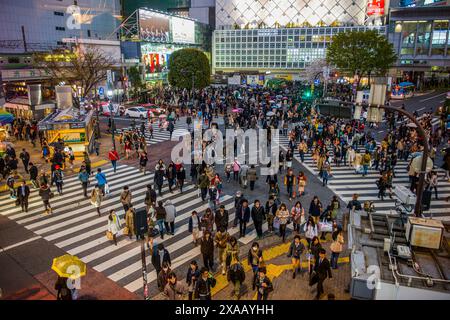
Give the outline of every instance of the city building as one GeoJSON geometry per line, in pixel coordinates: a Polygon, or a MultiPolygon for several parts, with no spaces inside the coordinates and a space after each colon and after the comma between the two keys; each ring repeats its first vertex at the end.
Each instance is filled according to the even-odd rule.
{"type": "Polygon", "coordinates": [[[121,21],[119,0],[96,1],[82,0],[2,0],[0,14],[0,53],[18,53],[40,51],[45,51],[64,46],[63,38],[105,39],[118,40],[118,34],[115,30],[121,21]]]}
{"type": "Polygon", "coordinates": [[[103,48],[107,47],[111,48],[111,43],[114,43],[116,56],[120,58],[119,25],[121,20],[120,11],[120,0],[93,1],[86,0],[2,0],[0,14],[0,68],[3,93],[6,101],[0,105],[4,105],[7,110],[21,117],[39,119],[49,113],[56,107],[51,101],[54,96],[53,85],[48,74],[41,70],[35,68],[33,62],[33,52],[50,52],[56,49],[67,49],[72,47],[74,43],[78,44],[82,43],[103,48]]]}
{"type": "Polygon", "coordinates": [[[127,17],[133,14],[133,12],[142,7],[147,7],[155,10],[167,12],[178,16],[187,17],[197,20],[199,22],[210,25],[214,30],[215,24],[215,0],[127,0],[122,2],[123,6],[123,16],[127,17]]]}
{"type": "Polygon", "coordinates": [[[160,11],[153,10],[146,8],[140,8],[124,22],[121,30],[122,50],[125,60],[129,66],[138,64],[144,79],[149,85],[166,82],[169,68],[168,62],[171,54],[177,50],[189,47],[201,49],[210,59],[210,45],[211,41],[209,25],[203,24],[190,18],[182,17],[160,11]]]}
{"type": "Polygon", "coordinates": [[[341,32],[373,29],[382,34],[386,33],[385,20],[388,3],[382,0],[328,0],[324,1],[312,0],[275,0],[271,1],[229,0],[216,0],[216,29],[213,35],[212,51],[213,59],[213,72],[229,74],[238,73],[271,74],[268,78],[278,74],[287,74],[286,78],[293,79],[314,61],[325,58],[327,45],[332,41],[333,36],[341,32]]]}
{"type": "Polygon", "coordinates": [[[420,88],[424,81],[450,81],[450,6],[429,6],[425,7],[391,8],[389,16],[390,16],[388,37],[393,44],[398,57],[397,63],[391,75],[401,81],[410,81],[420,88]]]}

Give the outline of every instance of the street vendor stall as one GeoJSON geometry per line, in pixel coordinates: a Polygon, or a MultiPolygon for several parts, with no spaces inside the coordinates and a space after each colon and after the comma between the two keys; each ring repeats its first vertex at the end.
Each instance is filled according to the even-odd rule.
{"type": "Polygon", "coordinates": [[[76,157],[81,157],[84,151],[88,151],[93,138],[94,130],[94,124],[93,109],[86,114],[80,114],[79,109],[73,108],[69,108],[67,109],[59,110],[49,115],[38,123],[39,132],[40,131],[44,132],[44,136],[49,144],[51,146],[61,138],[64,142],[64,146],[71,147],[76,157]]]}
{"type": "Polygon", "coordinates": [[[6,141],[9,137],[9,132],[12,124],[14,120],[14,116],[10,113],[3,110],[0,110],[0,155],[1,157],[5,153],[7,144],[6,141]]]}

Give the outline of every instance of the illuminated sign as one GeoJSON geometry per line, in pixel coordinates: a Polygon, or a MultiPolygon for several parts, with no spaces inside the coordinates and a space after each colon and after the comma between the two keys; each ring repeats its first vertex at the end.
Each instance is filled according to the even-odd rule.
{"type": "Polygon", "coordinates": [[[172,17],[171,20],[172,41],[178,43],[191,43],[191,44],[195,43],[195,25],[194,21],[180,18],[176,17],[172,17]]]}
{"type": "Polygon", "coordinates": [[[169,42],[170,26],[170,17],[166,15],[151,11],[139,9],[139,17],[140,39],[145,41],[156,42],[169,42]]]}
{"type": "Polygon", "coordinates": [[[369,0],[367,8],[367,15],[370,16],[375,16],[384,15],[384,9],[385,5],[384,0],[369,0]]]}

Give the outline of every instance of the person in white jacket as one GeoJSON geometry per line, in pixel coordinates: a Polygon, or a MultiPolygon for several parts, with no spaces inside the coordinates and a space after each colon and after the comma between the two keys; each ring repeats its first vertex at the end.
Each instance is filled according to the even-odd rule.
{"type": "Polygon", "coordinates": [[[116,246],[117,246],[117,239],[116,237],[120,230],[121,230],[120,219],[117,215],[114,210],[110,210],[110,212],[108,218],[108,231],[111,232],[112,236],[113,236],[113,240],[116,246]]]}
{"type": "Polygon", "coordinates": [[[304,227],[305,235],[307,241],[309,246],[311,245],[311,242],[313,238],[318,236],[318,228],[316,223],[315,225],[314,219],[310,216],[308,219],[308,220],[304,227]]]}
{"type": "Polygon", "coordinates": [[[166,211],[165,226],[166,229],[168,234],[174,235],[175,227],[176,208],[175,207],[170,200],[167,200],[163,205],[166,211]]]}

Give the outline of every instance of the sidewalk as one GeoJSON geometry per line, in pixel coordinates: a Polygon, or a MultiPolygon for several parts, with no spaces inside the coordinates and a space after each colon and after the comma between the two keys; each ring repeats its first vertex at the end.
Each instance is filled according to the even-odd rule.
{"type": "MultiPolygon", "coordinates": [[[[55,300],[57,292],[54,288],[57,276],[51,269],[53,258],[64,255],[65,252],[46,240],[5,217],[0,215],[0,263],[1,267],[0,278],[1,299],[8,300],[55,300]]],[[[115,283],[104,275],[94,270],[88,266],[87,273],[81,280],[81,289],[79,293],[79,300],[140,300],[138,296],[115,283]]]]}

